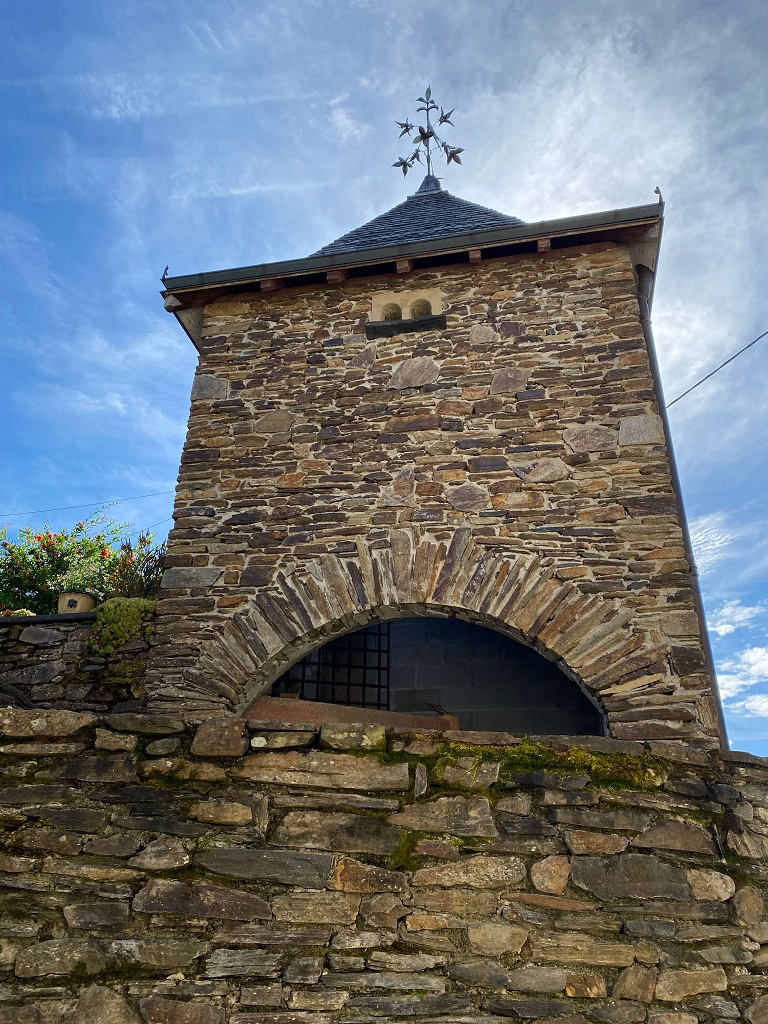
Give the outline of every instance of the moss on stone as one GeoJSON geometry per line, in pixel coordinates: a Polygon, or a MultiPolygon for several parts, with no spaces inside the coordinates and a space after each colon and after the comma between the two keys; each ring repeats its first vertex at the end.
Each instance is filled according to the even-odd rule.
{"type": "Polygon", "coordinates": [[[422,865],[413,857],[413,852],[417,844],[421,839],[426,838],[430,834],[415,831],[403,830],[397,846],[387,859],[387,867],[393,870],[408,871],[416,870],[422,865]]]}
{"type": "MultiPolygon", "coordinates": [[[[472,757],[478,771],[483,763],[500,763],[500,782],[516,772],[544,771],[560,777],[576,774],[588,774],[593,785],[609,790],[629,790],[656,791],[669,777],[669,766],[664,760],[648,752],[638,755],[596,752],[574,746],[566,750],[556,750],[524,737],[517,745],[504,747],[485,747],[449,741],[440,742],[433,754],[424,755],[410,754],[404,751],[390,751],[379,758],[389,763],[404,762],[425,764],[434,787],[445,791],[457,789],[456,785],[446,786],[441,779],[443,768],[457,766],[461,758],[472,757]]],[[[489,795],[490,790],[473,790],[474,794],[489,795]]]]}

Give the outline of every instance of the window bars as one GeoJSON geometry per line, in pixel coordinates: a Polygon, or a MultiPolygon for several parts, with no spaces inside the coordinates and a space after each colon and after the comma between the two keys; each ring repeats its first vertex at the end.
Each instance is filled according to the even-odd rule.
{"type": "Polygon", "coordinates": [[[341,636],[308,654],[275,682],[272,689],[272,696],[298,695],[301,699],[385,710],[389,709],[389,675],[390,635],[389,622],[381,622],[363,629],[341,636]]]}

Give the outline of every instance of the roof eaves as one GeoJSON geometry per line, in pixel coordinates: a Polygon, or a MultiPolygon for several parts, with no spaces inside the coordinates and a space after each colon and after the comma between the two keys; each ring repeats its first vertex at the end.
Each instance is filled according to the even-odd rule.
{"type": "Polygon", "coordinates": [[[259,282],[264,279],[294,277],[298,275],[317,273],[332,269],[347,269],[385,262],[393,259],[441,254],[468,248],[489,246],[544,237],[554,237],[617,226],[628,227],[636,224],[651,223],[662,220],[663,206],[655,203],[647,205],[533,223],[528,223],[408,243],[292,260],[163,279],[164,295],[190,294],[200,290],[259,282]]]}

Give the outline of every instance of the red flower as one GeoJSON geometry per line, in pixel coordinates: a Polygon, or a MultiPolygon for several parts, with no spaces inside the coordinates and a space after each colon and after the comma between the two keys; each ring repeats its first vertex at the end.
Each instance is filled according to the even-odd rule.
{"type": "Polygon", "coordinates": [[[40,541],[42,540],[42,536],[41,534],[37,534],[36,536],[35,534],[35,540],[39,542],[40,541]]]}
{"type": "Polygon", "coordinates": [[[106,549],[103,549],[101,553],[101,558],[105,558],[109,557],[110,553],[110,551],[106,549]]]}

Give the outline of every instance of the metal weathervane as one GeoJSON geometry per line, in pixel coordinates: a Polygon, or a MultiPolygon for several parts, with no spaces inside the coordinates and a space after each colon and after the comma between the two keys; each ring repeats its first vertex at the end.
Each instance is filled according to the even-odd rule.
{"type": "Polygon", "coordinates": [[[424,105],[418,106],[417,111],[425,113],[426,127],[416,126],[407,121],[395,123],[401,128],[400,138],[407,137],[409,143],[415,143],[415,148],[409,157],[400,157],[392,166],[401,168],[404,176],[413,167],[415,162],[422,163],[422,155],[425,159],[427,175],[432,175],[432,149],[441,150],[449,164],[453,162],[461,164],[460,154],[465,151],[461,148],[448,145],[437,134],[436,127],[446,124],[453,126],[451,119],[453,109],[447,112],[432,100],[431,87],[427,87],[424,96],[417,98],[417,102],[424,105]],[[439,109],[440,113],[436,125],[432,124],[431,115],[439,109]],[[417,132],[411,139],[411,132],[417,132]]]}

